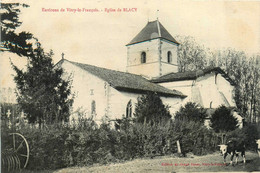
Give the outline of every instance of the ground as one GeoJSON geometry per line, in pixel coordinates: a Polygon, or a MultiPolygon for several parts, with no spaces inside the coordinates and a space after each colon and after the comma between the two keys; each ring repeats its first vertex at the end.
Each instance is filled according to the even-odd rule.
{"type": "MultiPolygon", "coordinates": [[[[230,166],[232,165],[223,165],[223,157],[218,153],[202,156],[196,156],[188,155],[188,157],[179,158],[174,156],[156,157],[152,159],[137,159],[129,161],[122,163],[118,163],[106,165],[97,165],[86,167],[80,167],[66,168],[54,171],[49,172],[56,173],[83,173],[87,172],[96,173],[141,173],[147,173],[180,172],[218,172],[241,171],[245,172],[260,171],[260,160],[256,152],[246,152],[246,156],[247,162],[245,165],[242,163],[242,159],[240,156],[238,165],[230,166]]],[[[230,156],[228,156],[226,161],[230,161],[230,156]]]]}

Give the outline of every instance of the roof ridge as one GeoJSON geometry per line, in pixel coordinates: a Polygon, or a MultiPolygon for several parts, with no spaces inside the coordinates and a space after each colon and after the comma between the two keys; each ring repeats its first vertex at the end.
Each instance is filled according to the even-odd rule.
{"type": "Polygon", "coordinates": [[[188,73],[202,71],[209,70],[218,69],[222,69],[220,67],[208,66],[202,69],[191,70],[183,72],[171,72],[161,76],[158,78],[165,76],[173,74],[188,73]]]}

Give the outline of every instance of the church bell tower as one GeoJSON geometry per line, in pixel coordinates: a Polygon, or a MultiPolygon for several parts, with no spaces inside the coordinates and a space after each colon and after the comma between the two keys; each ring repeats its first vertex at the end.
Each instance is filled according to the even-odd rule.
{"type": "Polygon", "coordinates": [[[127,72],[135,74],[141,75],[149,79],[155,78],[173,72],[178,72],[177,48],[179,44],[163,26],[158,20],[148,22],[146,26],[126,45],[127,49],[127,72]]]}

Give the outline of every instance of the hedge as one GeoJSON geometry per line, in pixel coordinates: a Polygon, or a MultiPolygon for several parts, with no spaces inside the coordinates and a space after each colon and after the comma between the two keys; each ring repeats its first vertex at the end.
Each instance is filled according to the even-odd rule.
{"type": "MultiPolygon", "coordinates": [[[[86,166],[94,164],[106,164],[112,162],[120,162],[137,158],[148,157],[152,157],[160,155],[171,155],[177,153],[176,141],[180,140],[182,152],[184,156],[188,153],[191,152],[196,155],[202,155],[211,153],[217,150],[221,140],[212,130],[209,130],[200,123],[188,122],[169,121],[167,124],[154,126],[148,124],[128,123],[126,128],[126,124],[121,125],[119,129],[111,128],[109,124],[102,124],[99,128],[93,122],[75,127],[67,126],[49,126],[42,129],[29,127],[29,126],[23,128],[16,131],[24,135],[30,146],[30,159],[27,169],[34,170],[56,169],[74,166],[86,166]]],[[[240,134],[242,130],[244,134],[252,133],[253,126],[245,129],[234,131],[233,134],[229,134],[230,138],[240,134]]],[[[10,141],[5,141],[5,135],[11,131],[7,129],[2,129],[2,144],[10,141]]],[[[245,140],[248,140],[248,145],[252,145],[251,141],[256,137],[247,135],[245,140]]]]}

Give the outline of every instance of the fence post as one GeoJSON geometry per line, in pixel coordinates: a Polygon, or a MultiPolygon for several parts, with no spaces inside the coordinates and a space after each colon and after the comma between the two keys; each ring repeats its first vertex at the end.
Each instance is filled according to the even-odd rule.
{"type": "Polygon", "coordinates": [[[181,148],[179,140],[177,140],[177,145],[178,153],[181,153],[181,148]]]}

